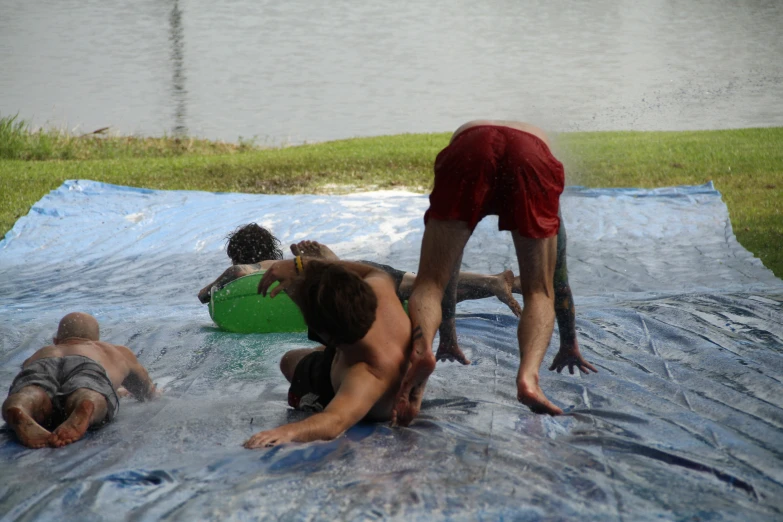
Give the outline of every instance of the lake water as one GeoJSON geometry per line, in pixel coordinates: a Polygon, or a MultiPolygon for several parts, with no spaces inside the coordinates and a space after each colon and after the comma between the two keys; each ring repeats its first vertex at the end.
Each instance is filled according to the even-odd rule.
{"type": "Polygon", "coordinates": [[[597,130],[685,130],[783,125],[783,0],[594,0],[590,2],[557,0],[385,1],[332,0],[328,2],[245,0],[218,2],[202,0],[75,1],[0,0],[0,115],[18,114],[36,124],[88,132],[107,125],[120,134],[183,134],[230,141],[255,137],[260,144],[302,143],[349,137],[411,132],[449,131],[473,118],[522,119],[554,131],[597,130]]]}

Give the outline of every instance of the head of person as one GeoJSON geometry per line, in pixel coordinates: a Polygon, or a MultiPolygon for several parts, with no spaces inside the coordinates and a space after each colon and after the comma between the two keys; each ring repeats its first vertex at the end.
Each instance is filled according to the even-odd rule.
{"type": "Polygon", "coordinates": [[[365,336],[376,319],[377,298],[371,287],[360,277],[339,265],[310,260],[303,275],[299,279],[296,291],[299,304],[307,326],[317,333],[328,342],[340,344],[353,344],[365,336]]]}
{"type": "Polygon", "coordinates": [[[234,265],[243,264],[252,264],[267,260],[278,260],[283,258],[283,253],[281,249],[279,240],[268,230],[255,223],[251,223],[246,225],[239,227],[227,236],[227,253],[234,265]]]}
{"type": "Polygon", "coordinates": [[[99,325],[97,320],[89,314],[80,312],[74,312],[66,315],[60,320],[57,333],[53,340],[55,345],[70,338],[80,338],[95,341],[99,341],[99,325]]]}

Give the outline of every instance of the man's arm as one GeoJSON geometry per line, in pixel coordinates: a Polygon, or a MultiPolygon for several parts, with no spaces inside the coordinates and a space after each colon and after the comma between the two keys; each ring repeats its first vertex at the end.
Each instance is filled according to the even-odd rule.
{"type": "Polygon", "coordinates": [[[308,442],[318,440],[332,440],[363,419],[389,388],[389,383],[375,375],[365,363],[357,363],[350,368],[337,393],[323,412],[315,414],[306,419],[269,430],[258,432],[244,443],[244,447],[250,449],[273,446],[289,442],[308,442]]]}
{"type": "Polygon", "coordinates": [[[136,357],[130,349],[124,346],[117,346],[125,359],[129,372],[122,384],[122,387],[126,388],[137,400],[142,401],[149,400],[156,397],[158,392],[147,371],[138,361],[136,357]]]}
{"type": "Polygon", "coordinates": [[[591,370],[597,373],[597,369],[583,358],[578,347],[575,326],[575,310],[572,293],[569,285],[566,257],[566,249],[567,237],[564,223],[561,216],[561,223],[557,239],[557,256],[554,279],[555,301],[555,310],[560,339],[560,348],[549,369],[561,372],[564,367],[568,366],[570,373],[574,374],[574,365],[582,372],[587,373],[591,370]]]}
{"type": "MultiPolygon", "coordinates": [[[[290,288],[292,282],[297,276],[300,269],[297,266],[296,258],[293,260],[284,260],[278,261],[268,268],[258,285],[258,293],[266,296],[272,284],[279,281],[279,285],[269,292],[270,297],[274,298],[279,293],[290,288]]],[[[349,270],[354,272],[363,279],[373,275],[381,275],[386,278],[390,279],[390,276],[382,270],[359,262],[339,260],[317,260],[317,261],[330,264],[338,264],[349,270]]],[[[311,260],[305,257],[299,257],[302,271],[306,270],[307,265],[311,260]]],[[[296,297],[289,293],[289,296],[296,301],[296,297]]]]}
{"type": "Polygon", "coordinates": [[[216,280],[209,284],[199,291],[198,296],[199,299],[202,304],[207,304],[210,300],[210,294],[212,287],[216,286],[221,288],[230,282],[242,277],[259,271],[263,269],[262,263],[257,264],[239,265],[233,265],[224,271],[216,280]]]}

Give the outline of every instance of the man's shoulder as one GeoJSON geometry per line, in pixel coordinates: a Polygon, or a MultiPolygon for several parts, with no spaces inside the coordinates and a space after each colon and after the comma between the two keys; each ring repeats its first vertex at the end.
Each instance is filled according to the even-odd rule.
{"type": "Polygon", "coordinates": [[[130,355],[135,357],[131,349],[125,346],[111,343],[104,341],[94,341],[94,345],[102,350],[108,354],[121,356],[126,357],[130,355]]]}
{"type": "Polygon", "coordinates": [[[376,296],[379,300],[383,299],[384,301],[392,299],[398,302],[400,301],[397,295],[397,287],[392,276],[382,270],[375,270],[366,275],[364,280],[372,289],[376,296]]]}

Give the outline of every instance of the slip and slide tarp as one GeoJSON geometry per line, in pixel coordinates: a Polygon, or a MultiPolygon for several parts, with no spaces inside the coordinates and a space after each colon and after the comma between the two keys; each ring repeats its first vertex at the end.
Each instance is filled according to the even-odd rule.
{"type": "MultiPolygon", "coordinates": [[[[568,188],[561,199],[568,234],[568,264],[577,307],[577,329],[582,352],[601,372],[586,377],[546,371],[560,343],[556,329],[542,369],[541,387],[567,414],[555,418],[531,413],[516,402],[517,320],[497,299],[487,299],[458,305],[458,340],[473,364],[440,363],[429,382],[421,416],[407,429],[382,424],[359,424],[337,440],[252,451],[240,446],[254,432],[304,417],[287,406],[287,385],[277,366],[285,350],[310,345],[304,334],[235,334],[218,331],[195,294],[228,266],[224,236],[238,225],[254,221],[271,228],[285,245],[306,238],[320,240],[346,259],[369,259],[416,271],[427,196],[399,192],[282,196],[147,190],[70,180],[35,204],[0,243],[0,387],[5,392],[25,358],[50,341],[60,317],[69,311],[87,311],[99,319],[104,340],[129,346],[165,392],[160,400],[143,404],[124,397],[115,422],[62,449],[27,450],[5,429],[0,432],[0,516],[5,520],[228,520],[360,520],[394,518],[409,520],[773,520],[783,515],[783,283],[735,241],[725,204],[712,185],[649,190],[568,188]]],[[[466,250],[462,269],[487,273],[517,268],[510,234],[496,232],[496,217],[481,222],[466,250]]]]}

